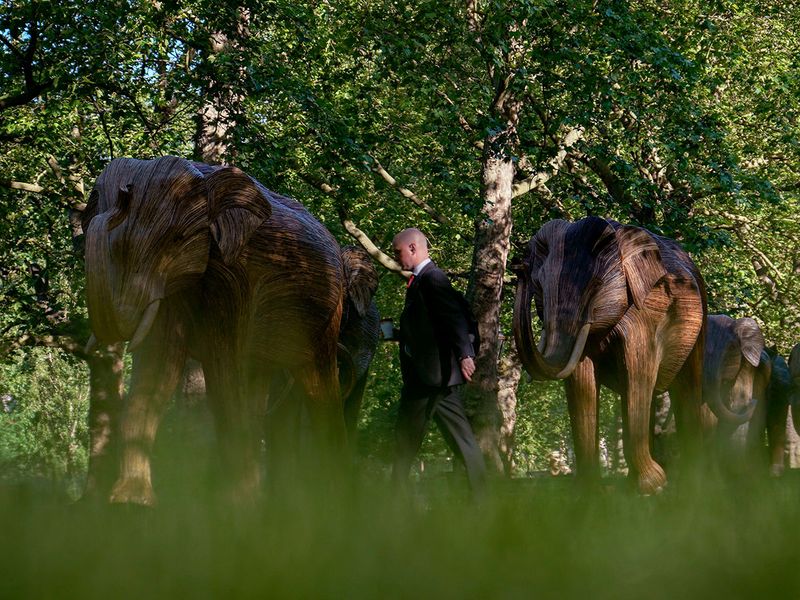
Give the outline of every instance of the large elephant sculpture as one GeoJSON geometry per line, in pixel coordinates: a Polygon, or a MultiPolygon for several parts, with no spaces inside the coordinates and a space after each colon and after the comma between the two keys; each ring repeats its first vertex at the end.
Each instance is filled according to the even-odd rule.
{"type": "Polygon", "coordinates": [[[109,496],[112,502],[154,503],[149,454],[163,409],[179,381],[187,355],[201,361],[223,464],[231,480],[231,493],[240,498],[254,495],[259,485],[258,443],[261,420],[273,373],[289,372],[300,385],[324,457],[340,455],[345,443],[345,430],[337,377],[337,344],[345,294],[343,261],[337,241],[300,203],[273,193],[237,168],[204,165],[172,156],[151,160],[115,159],[100,174],[85,212],[87,297],[91,328],[99,343],[127,340],[134,357],[130,386],[119,425],[120,471],[109,496]]]}
{"type": "Polygon", "coordinates": [[[708,315],[706,343],[704,355],[703,398],[713,413],[710,424],[715,430],[718,449],[724,454],[734,454],[737,461],[744,459],[746,464],[757,464],[766,458],[763,435],[766,429],[769,443],[770,471],[777,475],[782,471],[785,439],[785,426],[788,407],[785,389],[788,371],[782,358],[775,353],[773,357],[766,351],[763,333],[754,319],[748,317],[733,319],[725,314],[708,315]],[[783,425],[778,425],[782,415],[783,425]]]}
{"type": "Polygon", "coordinates": [[[585,480],[595,479],[599,473],[598,448],[598,405],[599,385],[605,385],[622,396],[623,448],[631,473],[641,493],[648,494],[661,490],[667,481],[663,468],[651,457],[651,402],[654,393],[669,389],[686,455],[696,453],[702,434],[702,367],[707,305],[704,280],[688,254],[674,241],[640,228],[597,217],[588,217],[576,222],[555,219],[542,226],[529,242],[526,253],[515,269],[518,275],[513,322],[515,340],[524,368],[536,379],[566,379],[566,391],[576,458],[576,475],[585,480]],[[531,300],[543,325],[540,343],[536,343],[531,324],[531,300]]]}

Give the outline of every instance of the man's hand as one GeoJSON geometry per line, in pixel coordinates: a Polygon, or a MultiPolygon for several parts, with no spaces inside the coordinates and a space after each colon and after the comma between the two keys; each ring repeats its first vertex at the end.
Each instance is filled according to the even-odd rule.
{"type": "Polygon", "coordinates": [[[473,375],[476,369],[474,361],[472,357],[464,357],[460,362],[461,371],[467,381],[471,382],[473,375]]]}

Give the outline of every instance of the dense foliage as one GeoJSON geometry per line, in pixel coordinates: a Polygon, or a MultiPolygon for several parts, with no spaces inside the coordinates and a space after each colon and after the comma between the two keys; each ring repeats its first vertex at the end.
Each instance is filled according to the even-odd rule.
{"type": "Polygon", "coordinates": [[[0,469],[6,478],[18,481],[26,478],[37,479],[45,486],[67,482],[70,486],[70,491],[75,493],[85,471],[88,451],[88,433],[86,419],[88,410],[87,373],[80,361],[63,359],[58,352],[48,349],[37,348],[25,354],[17,353],[0,369],[6,401],[0,409],[0,469]]]}
{"type": "MultiPolygon", "coordinates": [[[[508,150],[515,165],[512,243],[523,244],[546,219],[598,214],[647,227],[681,241],[692,252],[707,280],[711,311],[757,318],[770,342],[786,354],[800,335],[798,193],[800,98],[796,3],[602,1],[577,3],[560,0],[401,3],[393,0],[301,3],[261,0],[241,8],[198,0],[87,3],[10,0],[0,3],[0,192],[0,341],[5,350],[0,390],[26,399],[16,417],[0,415],[0,463],[35,471],[70,472],[86,451],[73,451],[66,439],[86,440],[71,411],[85,411],[85,379],[74,355],[87,339],[78,218],[96,176],[111,157],[173,154],[198,158],[198,117],[212,98],[234,125],[226,137],[227,158],[273,189],[300,199],[345,244],[356,225],[378,249],[388,250],[393,232],[415,223],[430,234],[436,257],[463,290],[469,281],[475,222],[481,220],[484,142],[514,122],[508,150]],[[46,357],[31,347],[51,346],[46,357]]],[[[517,462],[520,470],[547,468],[547,452],[564,444],[568,427],[561,386],[523,383],[518,390],[517,462]]],[[[364,457],[387,459],[399,379],[396,351],[383,344],[370,381],[359,446],[364,457]]],[[[385,269],[376,300],[383,315],[398,316],[403,298],[399,277],[385,269]]],[[[501,333],[510,339],[509,312],[513,281],[507,275],[502,304],[501,333]]],[[[604,404],[604,435],[611,436],[616,419],[612,401],[604,404]]],[[[445,457],[439,438],[430,440],[424,457],[445,457]]]]}

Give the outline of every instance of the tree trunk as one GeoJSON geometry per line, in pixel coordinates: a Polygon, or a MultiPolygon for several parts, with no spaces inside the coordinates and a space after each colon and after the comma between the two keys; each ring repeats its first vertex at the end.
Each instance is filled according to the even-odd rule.
{"type": "Polygon", "coordinates": [[[472,385],[468,386],[468,402],[477,439],[486,457],[489,468],[499,472],[504,470],[501,429],[513,431],[513,423],[502,425],[503,417],[498,399],[498,372],[500,304],[512,226],[511,215],[512,187],[516,168],[511,157],[511,149],[516,141],[516,132],[512,123],[507,128],[486,138],[482,163],[482,188],[483,208],[476,222],[471,278],[467,296],[479,325],[481,346],[477,359],[477,368],[472,385]]]}
{"type": "Polygon", "coordinates": [[[205,101],[196,114],[195,151],[195,158],[208,164],[232,164],[235,158],[235,147],[232,136],[238,117],[242,113],[241,105],[245,97],[244,93],[246,78],[245,66],[238,64],[237,55],[242,47],[240,41],[249,35],[250,14],[248,10],[240,7],[237,13],[237,22],[230,24],[231,34],[219,31],[210,33],[207,64],[213,73],[207,78],[204,94],[205,101]],[[221,68],[211,68],[211,55],[217,58],[212,64],[233,63],[228,73],[221,68]],[[222,54],[231,54],[234,58],[230,61],[218,60],[222,54]]]}
{"type": "Polygon", "coordinates": [[[226,164],[232,162],[233,157],[230,148],[230,132],[234,125],[229,107],[229,99],[223,94],[218,94],[211,97],[200,109],[197,116],[197,128],[195,140],[196,157],[199,161],[209,164],[226,164]]]}
{"type": "Polygon", "coordinates": [[[517,389],[522,372],[522,365],[514,344],[513,336],[509,336],[504,343],[509,347],[501,357],[498,370],[498,404],[501,416],[499,447],[500,454],[506,476],[510,477],[513,473],[516,466],[513,458],[516,417],[517,389]]]}

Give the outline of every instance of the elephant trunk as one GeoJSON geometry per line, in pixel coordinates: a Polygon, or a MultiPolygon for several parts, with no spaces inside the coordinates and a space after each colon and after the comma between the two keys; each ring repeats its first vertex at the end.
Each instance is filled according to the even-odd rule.
{"type": "Polygon", "coordinates": [[[563,366],[549,362],[543,354],[555,338],[554,332],[551,331],[550,340],[543,339],[540,343],[541,347],[537,346],[532,330],[531,317],[532,286],[530,284],[528,272],[520,273],[516,291],[513,320],[515,341],[517,346],[520,358],[526,370],[534,379],[543,380],[562,379],[568,377],[574,370],[581,358],[589,334],[590,324],[586,323],[581,328],[575,340],[568,360],[563,366]]]}
{"type": "Polygon", "coordinates": [[[116,211],[109,211],[96,216],[91,221],[86,233],[86,254],[87,300],[90,322],[95,340],[89,340],[93,343],[98,341],[107,344],[130,339],[129,350],[133,351],[148,334],[157,316],[164,291],[164,279],[136,278],[126,282],[124,295],[120,293],[116,286],[119,275],[111,261],[110,240],[110,229],[117,225],[113,221],[117,218],[116,211]]]}
{"type": "Polygon", "coordinates": [[[748,405],[740,411],[735,411],[730,408],[722,398],[722,386],[721,381],[716,381],[712,387],[704,392],[704,398],[710,409],[719,420],[738,427],[746,423],[751,419],[757,404],[757,400],[750,398],[748,405]]]}
{"type": "Polygon", "coordinates": [[[112,343],[122,340],[123,336],[118,327],[118,321],[114,309],[113,284],[113,273],[109,243],[108,222],[111,215],[107,212],[94,217],[91,221],[86,232],[85,253],[86,286],[87,290],[87,303],[91,327],[97,339],[104,343],[112,343]]]}

